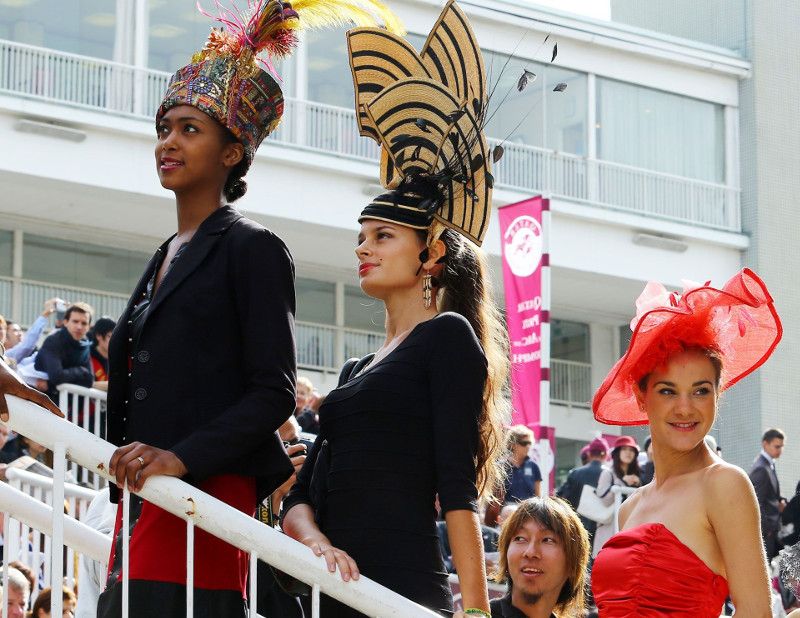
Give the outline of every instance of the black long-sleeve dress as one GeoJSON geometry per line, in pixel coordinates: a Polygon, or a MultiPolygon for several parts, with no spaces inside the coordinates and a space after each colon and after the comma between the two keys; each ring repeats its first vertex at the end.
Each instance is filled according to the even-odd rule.
{"type": "MultiPolygon", "coordinates": [[[[479,440],[478,420],[482,405],[487,366],[483,349],[466,319],[456,313],[444,313],[416,326],[403,342],[387,356],[329,394],[320,410],[321,433],[284,504],[284,513],[299,502],[312,505],[311,476],[324,440],[331,454],[321,529],[334,546],[347,551],[356,561],[360,573],[429,608],[447,615],[454,609],[437,533],[435,502],[437,492],[443,512],[463,509],[477,511],[475,456],[479,440]]],[[[323,616],[358,616],[362,615],[328,599],[323,616]]]]}

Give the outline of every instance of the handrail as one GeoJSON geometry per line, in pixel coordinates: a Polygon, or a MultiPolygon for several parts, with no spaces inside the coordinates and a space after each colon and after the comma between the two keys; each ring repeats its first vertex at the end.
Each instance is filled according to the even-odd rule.
{"type": "MultiPolygon", "coordinates": [[[[6,477],[10,482],[17,479],[23,482],[38,487],[49,490],[53,490],[54,480],[48,477],[15,468],[6,468],[6,477]]],[[[65,497],[73,497],[90,502],[99,493],[95,490],[64,482],[64,491],[65,497]]]]}
{"type": "Polygon", "coordinates": [[[619,524],[618,517],[620,508],[622,503],[623,495],[628,496],[635,492],[639,488],[635,487],[622,486],[616,485],[612,485],[611,490],[614,495],[614,515],[613,519],[614,523],[614,535],[619,531],[619,524]]]}
{"type": "MultiPolygon", "coordinates": [[[[30,527],[52,536],[53,530],[53,511],[52,507],[4,483],[0,483],[0,503],[2,503],[2,511],[13,514],[13,518],[30,527]]],[[[64,517],[64,543],[70,547],[98,562],[107,563],[110,554],[111,539],[90,527],[71,517],[64,517]]],[[[5,547],[12,546],[6,539],[5,547]]]]}
{"type": "MultiPolygon", "coordinates": [[[[343,582],[338,573],[329,573],[324,557],[318,557],[307,547],[176,478],[160,476],[150,478],[138,494],[144,499],[244,551],[251,553],[251,565],[254,556],[305,582],[318,587],[320,591],[368,615],[384,618],[434,618],[439,616],[364,576],[355,581],[343,582]]],[[[30,437],[55,452],[65,452],[68,458],[112,481],[113,477],[108,474],[107,465],[115,449],[111,444],[27,401],[6,394],[10,414],[7,425],[17,432],[30,437]]],[[[52,517],[64,516],[56,510],[52,517]]]]}

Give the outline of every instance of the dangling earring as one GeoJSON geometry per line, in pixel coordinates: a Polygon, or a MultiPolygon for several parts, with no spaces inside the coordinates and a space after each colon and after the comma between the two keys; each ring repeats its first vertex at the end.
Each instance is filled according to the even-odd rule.
{"type": "Polygon", "coordinates": [[[431,304],[431,300],[432,282],[431,284],[432,277],[430,273],[426,273],[422,278],[423,282],[423,304],[425,309],[429,309],[431,304]]]}

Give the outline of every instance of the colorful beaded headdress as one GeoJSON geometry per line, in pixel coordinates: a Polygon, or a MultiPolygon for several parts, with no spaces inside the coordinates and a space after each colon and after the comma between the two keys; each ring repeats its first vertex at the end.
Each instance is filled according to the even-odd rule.
{"type": "Polygon", "coordinates": [[[349,24],[372,27],[382,22],[388,30],[402,34],[404,30],[401,23],[386,7],[375,0],[296,0],[292,2],[277,0],[248,0],[247,15],[222,8],[216,0],[220,15],[216,20],[223,24],[224,29],[213,29],[204,48],[193,56],[190,64],[180,69],[172,76],[156,117],[157,121],[170,108],[180,105],[192,105],[224,125],[245,146],[245,157],[249,166],[259,145],[280,123],[284,105],[281,89],[276,80],[268,71],[275,73],[271,60],[288,56],[297,43],[296,31],[301,28],[313,28],[349,24]],[[267,57],[261,60],[267,70],[258,65],[259,53],[267,57]]]}
{"type": "Polygon", "coordinates": [[[593,402],[594,416],[599,422],[616,425],[639,425],[648,423],[647,413],[638,407],[634,387],[645,375],[666,364],[670,357],[685,350],[695,349],[712,350],[721,356],[720,392],[726,389],[765,363],[782,337],[782,326],[771,297],[763,281],[750,269],[744,269],[726,283],[722,290],[685,281],[683,294],[670,293],[659,283],[650,281],[636,302],[637,314],[630,324],[633,332],[627,352],[614,366],[595,395],[593,402]]]}
{"type": "Polygon", "coordinates": [[[373,28],[358,28],[348,32],[348,46],[355,87],[357,116],[361,135],[373,138],[381,145],[381,183],[390,191],[372,200],[358,219],[388,220],[415,229],[427,229],[436,221],[459,232],[480,246],[489,221],[493,180],[489,168],[489,155],[482,128],[487,104],[484,65],[480,49],[466,14],[451,0],[446,5],[420,53],[401,37],[373,28]]]}

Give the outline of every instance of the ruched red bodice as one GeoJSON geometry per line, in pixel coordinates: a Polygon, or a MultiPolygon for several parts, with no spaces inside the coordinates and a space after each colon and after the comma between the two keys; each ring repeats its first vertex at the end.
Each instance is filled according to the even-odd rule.
{"type": "Polygon", "coordinates": [[[592,572],[592,591],[601,618],[622,618],[668,616],[690,616],[694,618],[718,618],[729,591],[726,579],[715,573],[670,531],[661,523],[650,523],[621,531],[607,542],[595,560],[592,572]]]}

